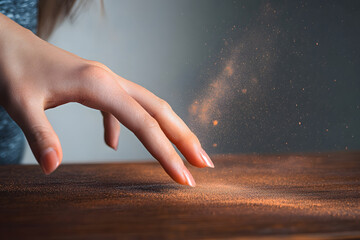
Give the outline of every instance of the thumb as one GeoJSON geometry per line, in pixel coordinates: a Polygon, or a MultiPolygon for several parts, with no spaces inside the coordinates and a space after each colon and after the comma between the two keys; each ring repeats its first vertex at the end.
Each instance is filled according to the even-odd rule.
{"type": "Polygon", "coordinates": [[[32,151],[34,155],[41,167],[43,171],[47,175],[51,173],[60,165],[62,157],[62,151],[59,139],[48,120],[43,109],[32,109],[22,113],[16,120],[22,129],[24,133],[32,151]]]}

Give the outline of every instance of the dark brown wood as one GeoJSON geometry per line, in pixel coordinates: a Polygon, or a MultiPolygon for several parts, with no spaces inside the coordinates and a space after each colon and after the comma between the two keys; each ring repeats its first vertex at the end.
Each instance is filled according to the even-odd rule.
{"type": "Polygon", "coordinates": [[[233,155],[213,156],[216,169],[203,169],[189,168],[197,182],[197,188],[191,188],[173,183],[157,163],[150,163],[63,165],[52,175],[44,176],[38,166],[0,166],[0,239],[65,239],[80,238],[84,239],[145,238],[159,239],[220,238],[237,238],[248,237],[269,239],[283,237],[299,238],[350,239],[360,238],[360,153],[344,153],[296,155],[233,155]]]}

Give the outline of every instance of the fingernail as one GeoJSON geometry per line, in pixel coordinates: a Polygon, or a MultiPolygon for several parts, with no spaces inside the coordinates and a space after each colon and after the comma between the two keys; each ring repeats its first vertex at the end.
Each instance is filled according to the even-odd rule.
{"type": "Polygon", "coordinates": [[[115,150],[116,151],[117,150],[117,146],[119,142],[117,141],[119,140],[113,140],[115,141],[111,144],[111,148],[115,150]]]}
{"type": "Polygon", "coordinates": [[[117,151],[118,147],[118,143],[119,141],[120,140],[116,139],[113,144],[112,148],[116,151],[117,151]]]}
{"type": "Polygon", "coordinates": [[[190,187],[195,187],[196,185],[195,181],[191,174],[188,170],[189,169],[184,168],[184,171],[183,171],[186,181],[187,185],[192,186],[190,187]]]}
{"type": "Polygon", "coordinates": [[[214,168],[214,165],[210,158],[207,154],[204,149],[201,149],[200,154],[203,161],[208,167],[213,168],[214,168]]]}
{"type": "Polygon", "coordinates": [[[120,132],[117,132],[116,135],[113,148],[115,151],[118,149],[119,140],[120,132]]]}
{"type": "Polygon", "coordinates": [[[58,166],[59,164],[59,160],[56,152],[53,148],[49,148],[45,150],[42,155],[39,162],[42,169],[45,174],[48,175],[54,171],[58,166]]]}

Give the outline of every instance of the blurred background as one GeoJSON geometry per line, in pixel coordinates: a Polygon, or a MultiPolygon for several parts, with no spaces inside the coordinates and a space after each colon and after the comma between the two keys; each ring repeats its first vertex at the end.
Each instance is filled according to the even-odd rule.
{"type": "MultiPolygon", "coordinates": [[[[108,66],[116,73],[145,87],[167,101],[199,137],[205,149],[210,153],[275,153],[298,152],[348,151],[360,149],[360,10],[360,1],[273,1],[155,0],[104,0],[105,16],[101,14],[100,1],[93,1],[82,8],[74,21],[66,20],[52,35],[49,42],[84,58],[100,61],[108,66]]],[[[133,134],[122,126],[118,151],[113,151],[104,144],[102,119],[101,114],[97,111],[73,103],[46,111],[47,115],[61,141],[64,155],[63,163],[86,162],[133,161],[152,158],[133,134]]],[[[28,164],[36,162],[28,146],[22,163],[28,164]]]]}

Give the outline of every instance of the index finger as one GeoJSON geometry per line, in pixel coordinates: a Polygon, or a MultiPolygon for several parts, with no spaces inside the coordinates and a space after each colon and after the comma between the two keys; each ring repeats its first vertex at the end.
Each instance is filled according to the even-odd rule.
{"type": "Polygon", "coordinates": [[[166,135],[176,146],[188,161],[193,165],[199,167],[209,167],[214,168],[214,165],[210,158],[202,147],[197,137],[184,122],[172,109],[168,103],[155,95],[143,87],[118,76],[126,91],[148,112],[155,118],[166,135]]]}
{"type": "Polygon", "coordinates": [[[121,87],[119,82],[102,73],[99,75],[99,70],[95,69],[93,73],[88,73],[90,79],[87,82],[86,86],[82,86],[78,94],[81,95],[79,102],[89,107],[111,113],[123,124],[136,135],[150,153],[157,159],[168,174],[178,183],[193,186],[195,186],[195,182],[192,176],[168,139],[160,127],[157,121],[136,101],[121,87]],[[101,82],[97,79],[102,79],[101,82]]]}

